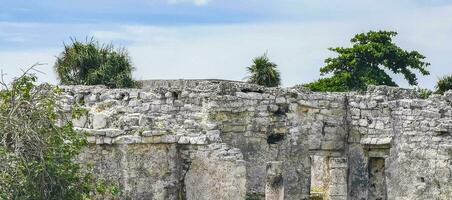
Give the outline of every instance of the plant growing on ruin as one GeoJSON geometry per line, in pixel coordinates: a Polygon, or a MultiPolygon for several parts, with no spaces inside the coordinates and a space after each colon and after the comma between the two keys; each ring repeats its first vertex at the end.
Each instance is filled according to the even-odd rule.
{"type": "Polygon", "coordinates": [[[439,79],[435,87],[437,95],[438,94],[445,94],[443,93],[449,90],[452,90],[452,75],[448,75],[450,76],[445,76],[439,79]]]}
{"type": "Polygon", "coordinates": [[[280,85],[281,84],[280,75],[279,71],[277,69],[277,65],[274,63],[269,61],[269,59],[265,53],[264,55],[257,57],[253,59],[253,64],[249,67],[247,69],[250,74],[248,81],[250,83],[256,84],[268,87],[276,87],[280,85]]]}
{"type": "Polygon", "coordinates": [[[102,84],[112,88],[125,88],[134,87],[138,84],[132,78],[132,72],[134,69],[132,65],[127,51],[122,48],[116,50],[112,44],[107,45],[100,44],[92,38],[82,42],[78,41],[74,38],[70,44],[65,44],[63,52],[58,56],[54,67],[57,73],[60,83],[64,85],[97,85],[102,84]]]}
{"type": "Polygon", "coordinates": [[[28,72],[34,68],[30,68],[21,76],[13,80],[9,85],[2,80],[0,84],[4,87],[0,92],[0,199],[86,199],[98,194],[115,190],[104,184],[97,184],[92,173],[84,172],[80,165],[74,161],[76,157],[87,144],[86,136],[75,132],[70,122],[62,123],[65,115],[56,100],[61,90],[48,84],[36,85],[36,76],[28,72]]]}
{"type": "Polygon", "coordinates": [[[429,98],[433,93],[433,91],[425,88],[423,88],[418,87],[414,89],[418,94],[420,98],[425,99],[429,98]]]}
{"type": "Polygon", "coordinates": [[[329,50],[338,53],[338,56],[325,59],[325,65],[320,70],[322,76],[331,74],[332,77],[322,78],[312,83],[304,85],[315,91],[348,91],[365,90],[368,85],[379,85],[398,86],[387,73],[385,70],[390,71],[395,74],[402,74],[410,85],[418,85],[416,74],[412,70],[417,70],[423,75],[429,75],[427,68],[430,64],[424,61],[425,56],[416,51],[408,51],[404,50],[395,44],[392,40],[398,33],[390,31],[370,31],[356,35],[351,39],[352,47],[344,47],[330,48],[329,50]]]}

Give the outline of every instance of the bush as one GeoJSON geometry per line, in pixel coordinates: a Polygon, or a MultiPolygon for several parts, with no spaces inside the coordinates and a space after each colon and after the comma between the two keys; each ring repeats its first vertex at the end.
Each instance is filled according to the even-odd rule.
{"type": "Polygon", "coordinates": [[[302,85],[307,88],[308,88],[313,91],[320,92],[345,92],[349,90],[347,86],[346,85],[346,80],[349,74],[345,73],[343,73],[343,74],[325,78],[322,78],[316,81],[306,84],[302,85]]]}
{"type": "MultiPolygon", "coordinates": [[[[64,113],[56,101],[60,90],[48,84],[35,85],[36,76],[29,74],[24,74],[9,85],[2,83],[4,89],[0,91],[0,199],[34,199],[38,200],[51,199],[85,199],[107,191],[98,189],[109,188],[102,184],[98,184],[91,173],[83,172],[82,167],[74,161],[76,157],[87,144],[86,137],[82,134],[76,133],[69,122],[61,125],[57,125],[58,121],[64,118],[64,113]]],[[[77,113],[81,113],[80,109],[76,109],[77,113]]]]}
{"type": "Polygon", "coordinates": [[[415,89],[415,90],[418,94],[420,98],[425,99],[429,98],[433,93],[433,91],[428,89],[418,87],[416,88],[415,89]]]}
{"type": "Polygon", "coordinates": [[[69,45],[64,44],[64,50],[57,59],[54,67],[61,84],[66,85],[105,85],[111,88],[123,88],[136,87],[136,83],[132,78],[132,72],[134,69],[129,58],[128,53],[125,49],[115,49],[113,45],[100,44],[93,39],[88,40],[84,43],[74,39],[69,45]]]}
{"type": "Polygon", "coordinates": [[[256,84],[268,87],[276,87],[280,85],[280,74],[276,67],[278,66],[274,63],[269,61],[269,59],[265,53],[264,55],[257,57],[253,59],[253,65],[247,68],[249,73],[251,74],[248,80],[249,84],[250,83],[256,84]]]}
{"type": "Polygon", "coordinates": [[[448,90],[452,90],[452,75],[448,75],[450,76],[445,76],[439,79],[435,87],[437,95],[438,94],[443,94],[448,90]]]}

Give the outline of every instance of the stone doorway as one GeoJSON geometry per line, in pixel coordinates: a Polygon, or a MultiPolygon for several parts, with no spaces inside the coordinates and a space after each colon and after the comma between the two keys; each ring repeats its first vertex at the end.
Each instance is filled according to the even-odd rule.
{"type": "Polygon", "coordinates": [[[385,171],[385,159],[380,157],[371,157],[370,159],[369,157],[368,169],[369,181],[368,196],[368,200],[387,200],[386,180],[385,171]]]}

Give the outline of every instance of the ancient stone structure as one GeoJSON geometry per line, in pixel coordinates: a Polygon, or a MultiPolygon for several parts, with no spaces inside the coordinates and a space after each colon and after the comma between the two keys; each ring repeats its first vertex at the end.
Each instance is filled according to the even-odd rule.
{"type": "Polygon", "coordinates": [[[265,197],[265,200],[284,200],[284,182],[282,172],[282,162],[280,161],[272,161],[267,163],[267,169],[265,197]]]}
{"type": "Polygon", "coordinates": [[[107,89],[101,86],[65,86],[61,102],[65,104],[68,112],[76,104],[89,110],[88,115],[72,120],[76,128],[89,134],[90,147],[80,156],[80,162],[93,164],[96,175],[118,185],[122,192],[122,199],[191,200],[216,199],[264,199],[267,181],[267,163],[277,161],[281,164],[284,199],[293,200],[309,199],[311,190],[330,199],[394,199],[401,200],[424,199],[452,199],[452,92],[420,100],[413,90],[388,87],[370,87],[366,93],[314,93],[301,87],[285,88],[266,88],[240,82],[213,80],[145,81],[142,89],[107,89]]]}

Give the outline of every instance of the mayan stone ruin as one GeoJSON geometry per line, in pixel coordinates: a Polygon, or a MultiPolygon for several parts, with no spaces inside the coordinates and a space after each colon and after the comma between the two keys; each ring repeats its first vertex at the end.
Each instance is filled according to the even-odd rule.
{"type": "Polygon", "coordinates": [[[92,164],[95,175],[118,185],[122,192],[120,199],[181,200],[282,200],[323,199],[342,200],[399,200],[432,199],[445,200],[452,199],[452,91],[425,99],[418,98],[418,94],[412,90],[382,86],[375,86],[362,93],[318,93],[309,91],[301,87],[281,88],[267,88],[241,82],[214,80],[157,80],[143,82],[142,89],[108,89],[102,86],[61,86],[64,90],[61,100],[68,114],[75,104],[89,110],[88,115],[72,120],[77,130],[87,132],[90,145],[79,158],[79,162],[92,164]]]}

